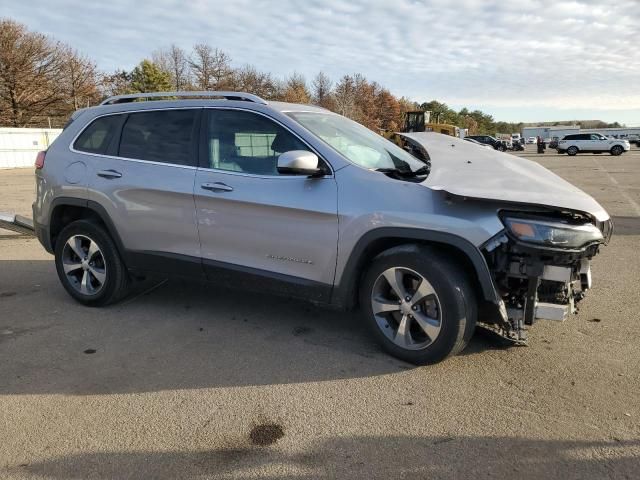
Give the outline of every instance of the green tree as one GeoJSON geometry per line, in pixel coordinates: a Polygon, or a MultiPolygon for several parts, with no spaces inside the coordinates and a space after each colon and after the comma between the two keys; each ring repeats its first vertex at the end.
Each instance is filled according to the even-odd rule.
{"type": "Polygon", "coordinates": [[[131,73],[131,88],[135,93],[139,92],[144,93],[166,91],[170,91],[172,86],[170,74],[164,71],[151,61],[144,59],[131,73]]]}

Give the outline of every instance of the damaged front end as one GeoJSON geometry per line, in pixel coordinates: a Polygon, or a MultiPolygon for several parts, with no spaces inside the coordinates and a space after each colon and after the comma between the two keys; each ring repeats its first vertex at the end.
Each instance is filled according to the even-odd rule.
{"type": "Polygon", "coordinates": [[[501,218],[505,229],[485,244],[482,249],[493,277],[493,281],[500,298],[498,315],[489,316],[481,325],[516,343],[525,343],[527,338],[527,328],[540,319],[563,321],[572,313],[577,313],[577,305],[591,286],[590,260],[598,253],[600,245],[608,243],[613,230],[611,219],[599,222],[584,214],[572,212],[553,213],[541,212],[523,212],[501,211],[501,218]]]}

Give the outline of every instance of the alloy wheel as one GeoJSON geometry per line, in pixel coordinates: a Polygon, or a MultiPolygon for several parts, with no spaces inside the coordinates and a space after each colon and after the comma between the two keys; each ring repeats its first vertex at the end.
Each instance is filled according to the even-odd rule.
{"type": "Polygon", "coordinates": [[[62,258],[62,265],[67,279],[72,287],[81,294],[88,296],[98,294],[105,284],[107,271],[104,256],[97,243],[85,235],[74,235],[68,239],[63,249],[62,258]]]}
{"type": "Polygon", "coordinates": [[[402,267],[392,267],[381,273],[374,283],[371,295],[372,311],[378,326],[388,339],[401,348],[411,350],[420,350],[426,348],[434,342],[440,333],[442,325],[442,310],[440,301],[434,289],[428,280],[418,273],[410,269],[402,267]]]}

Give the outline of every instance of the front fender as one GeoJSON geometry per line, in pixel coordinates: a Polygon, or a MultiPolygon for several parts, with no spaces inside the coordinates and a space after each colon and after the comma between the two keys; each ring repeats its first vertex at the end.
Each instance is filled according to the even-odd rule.
{"type": "Polygon", "coordinates": [[[352,307],[358,285],[363,269],[367,267],[367,262],[380,252],[375,245],[407,243],[415,242],[436,244],[455,249],[465,256],[475,273],[484,300],[498,305],[500,300],[495,287],[486,261],[480,250],[469,241],[459,236],[445,232],[419,229],[396,227],[382,227],[370,231],[363,235],[357,242],[346,262],[342,275],[336,284],[332,296],[332,304],[347,308],[352,307]]]}

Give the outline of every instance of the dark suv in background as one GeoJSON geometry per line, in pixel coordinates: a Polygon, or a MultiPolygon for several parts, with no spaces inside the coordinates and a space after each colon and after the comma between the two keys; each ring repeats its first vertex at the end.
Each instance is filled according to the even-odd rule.
{"type": "Polygon", "coordinates": [[[492,146],[496,150],[502,151],[503,152],[507,150],[507,144],[503,141],[491,136],[487,135],[471,135],[464,138],[470,138],[484,144],[492,146]]]}

